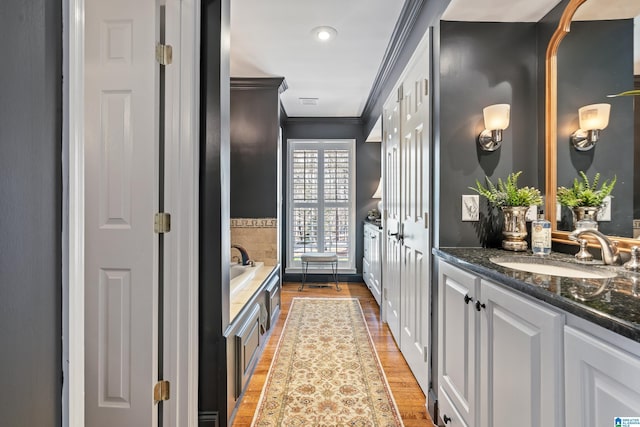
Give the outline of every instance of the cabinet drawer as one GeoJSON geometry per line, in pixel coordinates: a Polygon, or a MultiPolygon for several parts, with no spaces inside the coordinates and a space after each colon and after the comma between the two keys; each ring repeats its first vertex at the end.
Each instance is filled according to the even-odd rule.
{"type": "Polygon", "coordinates": [[[445,391],[440,389],[438,404],[439,404],[439,414],[440,418],[444,421],[444,425],[448,427],[468,427],[462,416],[458,412],[452,403],[445,391]]]}

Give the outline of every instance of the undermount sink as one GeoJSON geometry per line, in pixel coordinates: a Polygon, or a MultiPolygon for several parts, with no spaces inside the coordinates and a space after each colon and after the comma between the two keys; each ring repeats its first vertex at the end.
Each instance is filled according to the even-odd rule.
{"type": "Polygon", "coordinates": [[[513,269],[537,274],[541,274],[565,277],[591,279],[603,279],[615,277],[616,273],[611,271],[592,268],[561,261],[520,256],[506,256],[504,257],[498,257],[490,258],[490,261],[501,266],[513,269]]]}

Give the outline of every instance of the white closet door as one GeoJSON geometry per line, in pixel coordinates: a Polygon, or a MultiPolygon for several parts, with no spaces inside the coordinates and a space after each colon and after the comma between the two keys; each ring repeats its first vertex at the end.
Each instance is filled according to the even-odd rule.
{"type": "Polygon", "coordinates": [[[399,345],[400,339],[400,307],[401,289],[400,272],[401,268],[400,259],[401,246],[400,184],[400,105],[394,98],[390,98],[383,110],[384,119],[383,123],[384,141],[384,183],[383,208],[384,212],[383,247],[383,318],[387,323],[395,340],[399,345]]]}
{"type": "Polygon", "coordinates": [[[85,140],[86,230],[85,253],[86,260],[85,277],[85,426],[152,426],[157,424],[157,410],[153,400],[153,385],[157,376],[157,240],[153,228],[153,217],[158,205],[158,66],[155,60],[155,48],[158,32],[158,6],[154,0],[87,0],[85,19],[85,140]]]}
{"type": "Polygon", "coordinates": [[[383,316],[404,356],[424,392],[428,393],[429,383],[430,330],[430,267],[431,249],[429,223],[430,165],[430,103],[429,84],[430,62],[430,40],[426,34],[403,73],[396,90],[385,104],[383,111],[384,174],[385,190],[383,201],[385,213],[384,231],[383,286],[383,316]]]}
{"type": "Polygon", "coordinates": [[[401,305],[400,309],[401,325],[400,348],[423,391],[427,393],[429,385],[430,328],[430,239],[428,225],[429,212],[430,144],[429,52],[427,39],[418,50],[403,81],[400,122],[401,134],[401,212],[403,236],[400,261],[401,267],[401,305]]]}

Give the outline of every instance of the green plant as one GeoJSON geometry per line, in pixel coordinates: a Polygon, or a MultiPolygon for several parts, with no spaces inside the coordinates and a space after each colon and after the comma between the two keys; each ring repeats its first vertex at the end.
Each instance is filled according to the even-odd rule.
{"type": "Polygon", "coordinates": [[[476,180],[476,187],[468,187],[472,190],[487,198],[491,205],[498,207],[529,206],[534,205],[538,205],[542,203],[540,192],[537,188],[527,187],[518,188],[517,181],[522,172],[522,170],[509,175],[505,181],[499,178],[495,186],[488,177],[485,177],[487,184],[486,188],[481,184],[479,180],[476,180]]]}
{"type": "Polygon", "coordinates": [[[584,171],[580,171],[579,174],[582,179],[574,178],[573,186],[570,188],[560,186],[557,190],[557,199],[560,204],[569,208],[580,207],[598,207],[602,205],[604,198],[611,194],[617,179],[616,175],[612,180],[605,180],[599,188],[600,178],[600,173],[596,173],[591,183],[584,171]]]}

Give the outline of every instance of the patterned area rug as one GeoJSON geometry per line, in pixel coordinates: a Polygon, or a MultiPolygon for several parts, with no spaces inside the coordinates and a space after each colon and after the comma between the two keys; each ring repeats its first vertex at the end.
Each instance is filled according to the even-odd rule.
{"type": "Polygon", "coordinates": [[[272,363],[252,425],[256,427],[291,426],[309,427],[314,426],[367,426],[394,427],[403,425],[370,336],[359,301],[354,298],[294,298],[272,363]]]}

